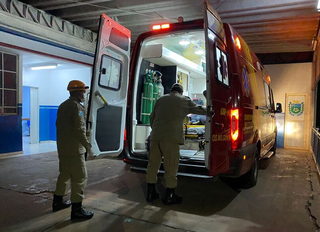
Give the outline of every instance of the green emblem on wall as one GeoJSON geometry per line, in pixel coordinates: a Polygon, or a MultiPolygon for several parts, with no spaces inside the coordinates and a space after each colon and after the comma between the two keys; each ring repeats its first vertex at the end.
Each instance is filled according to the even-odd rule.
{"type": "Polygon", "coordinates": [[[299,116],[303,114],[304,112],[304,102],[299,101],[295,100],[294,101],[289,103],[289,114],[293,116],[299,116]]]}

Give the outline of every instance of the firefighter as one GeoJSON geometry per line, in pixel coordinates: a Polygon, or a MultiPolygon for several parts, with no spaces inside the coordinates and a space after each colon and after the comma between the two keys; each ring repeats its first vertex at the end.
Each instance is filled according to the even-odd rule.
{"type": "Polygon", "coordinates": [[[72,203],[71,215],[71,219],[88,219],[92,218],[94,213],[87,211],[82,208],[82,201],[84,197],[84,191],[87,181],[87,173],[85,161],[85,152],[88,152],[92,156],[91,144],[89,142],[87,138],[85,122],[85,113],[84,106],[80,103],[84,102],[84,94],[89,87],[79,80],[73,80],[69,82],[67,89],[71,96],[59,106],[58,110],[56,123],[57,131],[57,146],[59,161],[59,174],[56,185],[56,190],[54,194],[53,202],[52,206],[53,212],[69,207],[72,203]],[[69,184],[71,184],[71,201],[63,201],[63,196],[66,195],[69,188],[69,184]]]}
{"type": "Polygon", "coordinates": [[[184,143],[183,125],[186,115],[190,113],[204,115],[206,114],[206,110],[200,106],[197,106],[189,97],[183,96],[183,85],[176,83],[171,87],[170,94],[165,95],[157,100],[154,108],[150,116],[150,124],[152,129],[150,137],[150,147],[149,160],[147,168],[147,175],[146,179],[147,183],[147,202],[151,202],[160,197],[156,189],[155,184],[157,181],[157,175],[163,157],[163,161],[165,172],[164,176],[166,185],[166,190],[164,198],[162,200],[165,205],[177,204],[182,203],[182,197],[175,194],[175,189],[177,186],[177,173],[179,165],[180,152],[179,145],[184,143]]]}

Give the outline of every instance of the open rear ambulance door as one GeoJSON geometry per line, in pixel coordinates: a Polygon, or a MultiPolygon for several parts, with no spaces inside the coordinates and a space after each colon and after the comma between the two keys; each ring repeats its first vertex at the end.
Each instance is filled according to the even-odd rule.
{"type": "Polygon", "coordinates": [[[229,153],[231,150],[230,125],[229,111],[231,102],[231,97],[230,82],[228,72],[228,59],[226,49],[226,41],[224,27],[218,14],[209,3],[205,1],[204,19],[205,23],[206,57],[207,107],[207,117],[205,137],[206,142],[205,149],[205,161],[206,167],[209,171],[210,175],[213,176],[226,172],[230,169],[229,158],[229,153]]]}
{"type": "Polygon", "coordinates": [[[102,14],[100,20],[99,31],[97,41],[96,51],[93,69],[93,74],[90,89],[90,96],[88,105],[87,122],[88,131],[90,131],[92,148],[95,156],[102,155],[108,155],[115,156],[121,153],[123,148],[127,99],[127,91],[128,87],[131,32],[126,28],[114,21],[106,15],[102,14]]]}

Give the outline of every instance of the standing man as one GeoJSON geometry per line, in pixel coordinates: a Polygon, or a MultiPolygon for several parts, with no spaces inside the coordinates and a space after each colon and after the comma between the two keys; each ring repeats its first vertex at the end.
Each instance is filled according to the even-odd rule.
{"type": "Polygon", "coordinates": [[[79,80],[73,80],[69,82],[67,89],[71,96],[59,106],[56,123],[57,131],[57,145],[59,160],[59,174],[56,185],[56,190],[54,194],[52,207],[54,212],[69,207],[72,202],[71,219],[91,219],[93,216],[93,212],[86,211],[82,207],[82,200],[84,197],[84,191],[87,181],[87,173],[85,161],[85,153],[86,151],[92,155],[91,146],[86,136],[85,113],[84,106],[80,103],[84,101],[84,94],[89,87],[79,80]],[[63,196],[66,195],[69,188],[69,183],[71,183],[71,201],[63,201],[63,196]]]}
{"type": "Polygon", "coordinates": [[[196,105],[189,97],[183,96],[183,85],[176,83],[171,87],[170,94],[165,95],[157,100],[154,108],[150,116],[150,124],[152,129],[151,134],[151,138],[149,158],[146,181],[147,181],[147,202],[151,202],[159,197],[154,184],[157,182],[157,175],[163,157],[163,161],[165,172],[166,191],[163,203],[167,205],[182,203],[182,197],[177,196],[175,193],[175,189],[177,186],[177,174],[179,165],[180,153],[179,145],[184,144],[183,125],[186,115],[190,113],[205,115],[207,111],[201,107],[196,105]]]}

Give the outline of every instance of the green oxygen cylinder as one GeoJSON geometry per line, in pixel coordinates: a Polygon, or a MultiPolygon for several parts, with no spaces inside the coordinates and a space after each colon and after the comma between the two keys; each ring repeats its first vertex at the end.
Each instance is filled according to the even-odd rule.
{"type": "Polygon", "coordinates": [[[164,88],[162,84],[162,80],[160,76],[159,81],[159,98],[163,96],[164,94],[164,88]]]}
{"type": "Polygon", "coordinates": [[[142,111],[142,124],[150,124],[150,115],[152,111],[153,99],[153,88],[152,77],[152,73],[150,72],[149,71],[146,75],[146,80],[143,87],[143,95],[142,100],[143,98],[142,111]]]}
{"type": "Polygon", "coordinates": [[[153,109],[156,102],[159,97],[159,83],[157,82],[155,82],[153,86],[153,99],[154,97],[153,107],[153,109]]]}
{"type": "Polygon", "coordinates": [[[159,89],[159,87],[156,73],[157,71],[153,73],[153,101],[152,110],[154,107],[155,103],[159,97],[158,95],[159,89]]]}

